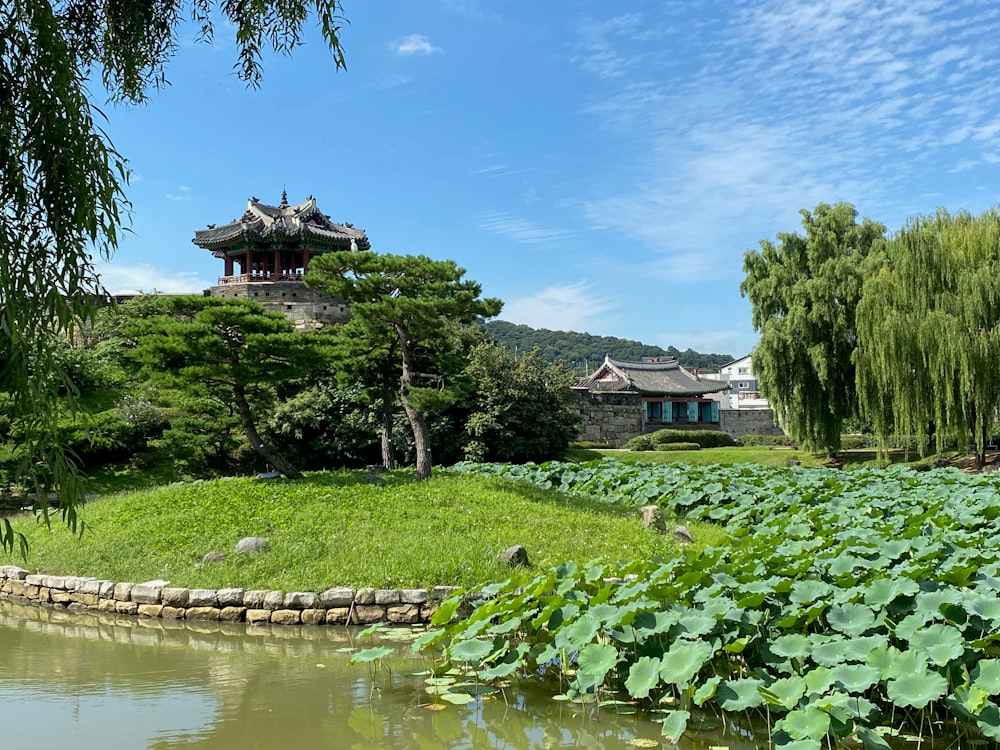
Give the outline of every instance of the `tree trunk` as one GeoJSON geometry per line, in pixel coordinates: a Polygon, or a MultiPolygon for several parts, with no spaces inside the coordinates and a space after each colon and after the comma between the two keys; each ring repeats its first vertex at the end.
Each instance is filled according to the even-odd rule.
{"type": "Polygon", "coordinates": [[[409,398],[409,391],[413,384],[413,355],[409,332],[406,327],[397,323],[395,327],[399,338],[402,363],[402,374],[400,378],[400,399],[413,433],[416,455],[416,479],[421,480],[430,478],[432,470],[432,459],[429,430],[423,413],[411,405],[409,398]]]}
{"type": "Polygon", "coordinates": [[[393,415],[391,395],[390,391],[386,387],[383,391],[381,415],[382,415],[382,427],[380,431],[382,459],[383,467],[387,470],[391,470],[395,468],[395,460],[392,441],[393,421],[393,415]]]}
{"type": "Polygon", "coordinates": [[[253,447],[265,460],[269,465],[289,479],[299,479],[304,477],[303,473],[293,466],[279,453],[264,443],[257,430],[254,422],[249,404],[246,398],[245,387],[242,383],[235,383],[233,387],[233,393],[236,406],[244,432],[253,447]]]}

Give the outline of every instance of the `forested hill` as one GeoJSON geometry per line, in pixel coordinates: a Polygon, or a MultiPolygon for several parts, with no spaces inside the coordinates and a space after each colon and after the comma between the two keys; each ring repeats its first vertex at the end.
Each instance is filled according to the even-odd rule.
{"type": "Polygon", "coordinates": [[[689,348],[682,351],[672,346],[665,349],[632,340],[605,336],[596,336],[584,333],[546,330],[497,320],[485,323],[485,328],[496,341],[511,351],[525,352],[537,347],[547,361],[563,360],[578,372],[591,371],[604,360],[606,353],[619,360],[636,361],[643,357],[676,357],[684,367],[715,371],[734,358],[728,354],[703,354],[689,348]]]}

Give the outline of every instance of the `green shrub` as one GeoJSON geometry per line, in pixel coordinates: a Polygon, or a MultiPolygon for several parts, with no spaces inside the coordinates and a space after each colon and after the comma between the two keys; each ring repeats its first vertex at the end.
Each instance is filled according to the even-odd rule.
{"type": "Polygon", "coordinates": [[[841,435],[840,450],[858,450],[872,447],[871,442],[871,437],[867,435],[857,434],[841,435]]]}
{"type": "Polygon", "coordinates": [[[598,441],[592,441],[585,440],[581,441],[573,441],[569,444],[571,448],[589,449],[601,449],[610,447],[606,442],[598,441]]]}
{"type": "Polygon", "coordinates": [[[634,451],[651,451],[655,449],[651,435],[640,435],[635,437],[634,437],[625,443],[624,449],[634,451]]]}
{"type": "Polygon", "coordinates": [[[677,451],[694,450],[700,450],[701,446],[695,442],[674,442],[676,443],[660,444],[658,447],[663,450],[677,451]]]}
{"type": "Polygon", "coordinates": [[[786,435],[754,434],[746,434],[739,437],[736,441],[738,445],[745,447],[768,446],[793,447],[797,445],[796,441],[790,436],[786,435]]]}
{"type": "Polygon", "coordinates": [[[648,435],[657,447],[676,443],[693,442],[697,444],[702,448],[730,447],[736,444],[733,438],[726,432],[715,430],[691,430],[663,429],[648,435]]]}

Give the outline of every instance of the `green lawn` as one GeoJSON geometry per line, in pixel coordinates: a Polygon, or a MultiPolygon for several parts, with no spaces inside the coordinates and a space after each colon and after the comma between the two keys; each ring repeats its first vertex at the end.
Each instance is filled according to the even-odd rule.
{"type": "MultiPolygon", "coordinates": [[[[257,588],[320,591],[332,586],[421,587],[436,585],[476,585],[507,578],[508,570],[497,561],[497,554],[512,544],[525,545],[532,563],[540,569],[569,560],[584,561],[599,557],[612,562],[676,555],[673,538],[643,531],[638,511],[497,479],[439,476],[425,483],[411,482],[409,470],[390,477],[385,485],[367,484],[364,472],[317,473],[297,482],[243,478],[179,484],[99,499],[86,505],[80,514],[86,525],[82,537],[75,538],[55,519],[49,530],[28,515],[13,519],[15,528],[27,534],[31,550],[26,564],[15,553],[6,562],[53,574],[85,575],[120,581],[140,581],[163,578],[178,586],[257,588]],[[268,538],[271,550],[252,556],[231,555],[221,563],[201,565],[202,556],[209,551],[229,552],[244,535],[268,538]]],[[[688,524],[699,546],[718,543],[723,535],[714,525],[688,524]]]]}

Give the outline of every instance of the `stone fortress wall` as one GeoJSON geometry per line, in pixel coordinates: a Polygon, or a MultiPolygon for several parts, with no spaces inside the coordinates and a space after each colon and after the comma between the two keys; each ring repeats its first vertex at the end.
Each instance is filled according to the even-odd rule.
{"type": "Polygon", "coordinates": [[[241,622],[253,624],[308,625],[363,625],[384,622],[404,624],[427,623],[444,598],[457,591],[457,587],[441,586],[430,589],[388,589],[335,587],[320,593],[247,590],[241,588],[211,589],[172,588],[166,580],[141,583],[116,582],[91,578],[34,574],[16,566],[1,566],[0,571],[0,598],[18,600],[80,612],[92,611],[160,619],[241,622]]]}
{"type": "Polygon", "coordinates": [[[221,284],[206,290],[206,296],[222,298],[250,299],[259,302],[269,311],[280,312],[290,319],[298,327],[316,327],[316,323],[325,325],[347,321],[350,317],[349,307],[346,302],[331,297],[314,288],[307,287],[300,281],[256,281],[221,284]]]}

